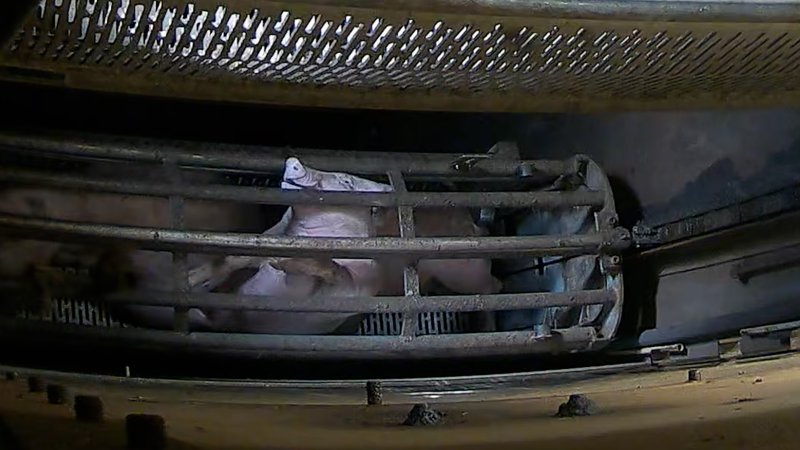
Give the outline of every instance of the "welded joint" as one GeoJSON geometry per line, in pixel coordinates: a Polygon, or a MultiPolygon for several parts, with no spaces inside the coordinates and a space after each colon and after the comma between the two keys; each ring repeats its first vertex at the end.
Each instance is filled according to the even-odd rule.
{"type": "MultiPolygon", "coordinates": [[[[420,285],[416,262],[414,261],[408,263],[403,272],[404,291],[409,307],[413,308],[413,299],[418,299],[420,295],[420,285]]],[[[398,206],[398,219],[399,233],[401,238],[413,238],[416,236],[414,219],[414,212],[413,207],[407,206],[398,206]]],[[[403,317],[401,329],[401,335],[405,338],[412,338],[416,333],[418,325],[418,313],[414,312],[410,308],[409,311],[403,313],[403,317]]],[[[401,172],[394,170],[387,173],[390,182],[395,192],[400,194],[407,193],[407,189],[406,184],[401,172]]]]}

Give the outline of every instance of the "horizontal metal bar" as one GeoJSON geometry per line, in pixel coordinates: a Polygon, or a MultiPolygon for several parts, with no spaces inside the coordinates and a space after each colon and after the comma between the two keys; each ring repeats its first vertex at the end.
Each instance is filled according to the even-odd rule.
{"type": "Polygon", "coordinates": [[[552,236],[455,237],[417,238],[325,238],[274,236],[239,233],[190,231],[71,222],[0,214],[0,231],[6,234],[40,240],[91,242],[121,242],[134,244],[144,249],[265,256],[292,256],[358,258],[394,257],[407,259],[496,257],[515,255],[538,256],[566,256],[598,253],[602,251],[614,252],[625,248],[631,241],[626,229],[619,228],[606,232],[582,235],[552,236]]]}
{"type": "Polygon", "coordinates": [[[571,19],[584,19],[668,21],[743,22],[796,22],[800,17],[796,3],[789,0],[780,1],[770,0],[743,1],[731,0],[596,0],[589,1],[557,0],[410,0],[311,0],[304,3],[332,6],[352,6],[401,10],[420,12],[433,12],[443,14],[471,14],[525,17],[571,19]]]}
{"type": "MultiPolygon", "coordinates": [[[[325,171],[338,171],[361,174],[383,175],[390,170],[397,170],[410,177],[429,176],[462,176],[466,174],[453,168],[452,163],[462,154],[432,153],[369,152],[299,149],[181,141],[160,141],[102,136],[87,137],[71,135],[47,136],[43,135],[26,135],[0,131],[0,150],[10,151],[37,151],[62,156],[156,163],[162,163],[166,158],[183,167],[216,168],[252,172],[283,173],[286,158],[294,156],[311,166],[325,171]]],[[[469,172],[483,176],[516,176],[519,166],[523,164],[530,165],[534,173],[553,176],[575,172],[576,166],[571,160],[539,160],[525,161],[497,156],[478,162],[469,172]]]]}
{"type": "Polygon", "coordinates": [[[741,335],[757,336],[777,332],[794,330],[800,328],[800,321],[790,321],[792,322],[787,322],[756,327],[748,328],[740,330],[741,335]]]}
{"type": "Polygon", "coordinates": [[[555,353],[589,349],[597,342],[594,328],[582,327],[560,336],[559,330],[554,330],[552,335],[539,335],[530,331],[512,332],[429,335],[418,336],[410,339],[399,336],[355,336],[261,335],[255,334],[198,332],[186,334],[166,331],[128,327],[124,328],[105,328],[59,324],[37,321],[0,318],[0,342],[10,342],[14,339],[23,339],[27,342],[44,339],[74,344],[90,343],[94,346],[105,345],[124,345],[126,349],[199,351],[254,352],[260,357],[285,357],[303,359],[364,359],[468,357],[520,354],[555,353]]]}
{"type": "Polygon", "coordinates": [[[748,258],[732,267],[731,272],[732,277],[746,283],[751,279],[757,276],[791,268],[800,265],[800,246],[796,245],[780,249],[748,258]]]}
{"type": "Polygon", "coordinates": [[[616,294],[610,290],[597,289],[571,292],[549,292],[479,295],[458,295],[411,297],[396,296],[374,297],[277,297],[214,293],[196,293],[188,294],[184,301],[180,294],[172,292],[154,291],[141,292],[135,291],[114,294],[106,299],[110,304],[132,304],[152,306],[168,306],[181,305],[195,308],[208,309],[301,312],[356,313],[437,312],[441,311],[460,312],[525,309],[555,306],[575,306],[616,302],[616,294]]]}
{"type": "Polygon", "coordinates": [[[603,193],[594,191],[556,192],[404,192],[400,193],[346,192],[322,192],[239,186],[211,185],[182,185],[119,179],[106,179],[7,167],[0,169],[0,181],[12,183],[67,189],[83,190],[135,195],[170,196],[181,196],[187,198],[282,205],[305,204],[346,205],[359,205],[381,207],[406,206],[419,207],[482,207],[505,208],[524,207],[555,208],[577,206],[602,207],[604,200],[603,193]]]}
{"type": "MultiPolygon", "coordinates": [[[[346,404],[364,405],[364,385],[369,379],[226,379],[131,377],[67,371],[47,370],[18,366],[0,365],[0,373],[14,372],[24,376],[37,376],[48,381],[78,388],[83,387],[95,389],[99,386],[124,390],[148,390],[147,398],[158,400],[162,398],[172,400],[179,395],[182,402],[220,402],[220,397],[214,394],[224,394],[224,403],[243,404],[339,405],[346,404]]],[[[436,403],[450,403],[456,401],[473,401],[502,400],[519,394],[519,388],[528,394],[531,386],[554,390],[553,395],[559,395],[569,386],[594,382],[599,376],[626,375],[641,377],[643,373],[663,370],[648,361],[607,365],[493,374],[416,378],[382,378],[381,383],[384,393],[392,396],[391,404],[406,403],[412,404],[420,401],[419,392],[442,393],[436,403]]],[[[632,385],[638,381],[631,379],[632,385]]]]}

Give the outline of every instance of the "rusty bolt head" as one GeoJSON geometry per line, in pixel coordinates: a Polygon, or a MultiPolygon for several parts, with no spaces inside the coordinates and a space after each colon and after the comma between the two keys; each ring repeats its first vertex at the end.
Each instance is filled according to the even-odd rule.
{"type": "Polygon", "coordinates": [[[160,415],[140,414],[129,414],[125,419],[126,428],[127,448],[133,450],[156,450],[165,449],[167,442],[165,420],[160,415]]]}
{"type": "Polygon", "coordinates": [[[99,396],[79,395],[75,397],[73,407],[75,414],[77,420],[84,422],[99,422],[103,420],[103,403],[99,396]]]}
{"type": "Polygon", "coordinates": [[[45,384],[44,380],[40,377],[33,376],[29,376],[27,380],[29,392],[34,393],[40,393],[45,391],[45,384]]]}
{"type": "Polygon", "coordinates": [[[381,405],[383,401],[382,390],[381,382],[371,381],[366,383],[367,399],[367,405],[381,405]]]}
{"type": "Polygon", "coordinates": [[[47,395],[48,403],[53,404],[65,404],[70,402],[71,398],[71,394],[68,388],[64,386],[56,384],[48,384],[47,387],[47,395]]]}

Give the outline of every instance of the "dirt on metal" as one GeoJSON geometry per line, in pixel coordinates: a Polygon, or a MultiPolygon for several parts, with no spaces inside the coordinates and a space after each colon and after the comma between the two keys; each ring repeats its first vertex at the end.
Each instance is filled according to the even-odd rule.
{"type": "Polygon", "coordinates": [[[158,414],[165,419],[169,449],[225,448],[230,449],[415,449],[420,448],[513,449],[541,448],[618,450],[622,441],[626,448],[677,449],[794,449],[800,435],[800,357],[705,368],[703,382],[687,383],[684,370],[625,376],[583,391],[602,407],[593,416],[560,418],[552,416],[564,400],[563,387],[556,387],[550,395],[537,389],[535,397],[520,393],[518,398],[499,401],[478,401],[436,404],[434,400],[426,399],[448,419],[436,427],[402,427],[411,404],[306,406],[180,401],[180,392],[147,401],[137,396],[134,387],[122,392],[100,386],[90,394],[103,396],[106,420],[102,423],[76,422],[70,407],[49,404],[42,393],[28,393],[24,381],[0,381],[0,415],[11,432],[29,449],[60,449],[125,448],[125,417],[130,414],[158,414]]]}

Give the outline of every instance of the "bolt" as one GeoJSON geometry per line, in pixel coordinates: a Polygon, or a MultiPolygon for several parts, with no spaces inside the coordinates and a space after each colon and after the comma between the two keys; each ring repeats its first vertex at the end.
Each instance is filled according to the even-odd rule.
{"type": "Polygon", "coordinates": [[[620,264],[621,260],[619,256],[618,255],[614,255],[610,257],[610,260],[611,264],[618,265],[620,264]]]}
{"type": "Polygon", "coordinates": [[[31,376],[27,379],[28,384],[28,388],[29,392],[34,393],[39,393],[45,391],[45,383],[43,379],[39,377],[31,376]]]}
{"type": "Polygon", "coordinates": [[[688,372],[688,381],[691,382],[698,382],[702,380],[702,371],[699,369],[690,369],[688,372]]]}
{"type": "Polygon", "coordinates": [[[380,382],[371,381],[366,383],[367,399],[367,405],[381,405],[383,401],[382,391],[382,387],[380,382]]]}
{"type": "Polygon", "coordinates": [[[71,394],[69,389],[61,385],[55,384],[49,384],[47,387],[47,395],[48,403],[53,404],[64,404],[70,402],[71,394]]]}
{"type": "Polygon", "coordinates": [[[165,422],[162,416],[147,414],[128,414],[125,421],[126,429],[127,447],[132,450],[159,450],[165,448],[167,443],[165,422]]]}
{"type": "Polygon", "coordinates": [[[103,404],[101,399],[97,396],[79,395],[74,398],[74,411],[77,420],[84,422],[99,422],[103,420],[103,404]]]}
{"type": "Polygon", "coordinates": [[[18,373],[13,371],[10,371],[5,373],[5,379],[8,381],[12,381],[17,379],[18,377],[18,373]]]}

